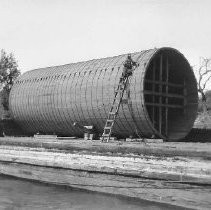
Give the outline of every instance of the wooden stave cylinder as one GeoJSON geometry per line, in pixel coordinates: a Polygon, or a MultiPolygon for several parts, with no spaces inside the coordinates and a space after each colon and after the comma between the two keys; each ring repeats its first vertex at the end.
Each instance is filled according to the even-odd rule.
{"type": "MultiPolygon", "coordinates": [[[[103,129],[108,113],[111,104],[114,96],[114,91],[117,86],[127,54],[118,56],[64,65],[33,70],[25,73],[16,81],[10,95],[10,109],[14,119],[22,128],[26,133],[33,134],[37,132],[50,133],[55,133],[59,135],[78,136],[83,136],[83,131],[72,126],[73,122],[78,122],[83,125],[94,125],[98,132],[102,133],[103,129]]],[[[134,53],[132,53],[132,58],[139,64],[130,80],[130,97],[129,101],[133,110],[133,114],[126,103],[120,107],[119,113],[113,131],[114,135],[125,137],[132,135],[138,134],[145,137],[150,137],[153,135],[163,138],[163,135],[153,127],[147,112],[144,102],[143,89],[144,91],[144,79],[147,68],[152,58],[162,50],[171,50],[180,53],[176,50],[171,48],[164,48],[156,49],[157,48],[134,53]]],[[[185,136],[190,130],[192,122],[186,132],[182,136],[185,136]]],[[[181,135],[175,137],[175,139],[181,138],[181,135]]]]}

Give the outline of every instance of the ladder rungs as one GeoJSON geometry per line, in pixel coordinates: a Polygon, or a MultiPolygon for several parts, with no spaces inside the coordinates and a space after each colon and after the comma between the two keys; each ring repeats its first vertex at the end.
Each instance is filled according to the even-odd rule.
{"type": "Polygon", "coordinates": [[[107,122],[114,122],[114,120],[112,119],[107,119],[106,123],[107,122]]]}
{"type": "Polygon", "coordinates": [[[109,113],[109,115],[116,115],[117,112],[116,111],[118,107],[114,107],[111,112],[109,113]],[[114,111],[113,113],[112,111],[114,111]],[[110,114],[111,113],[111,114],[110,114]]]}
{"type": "Polygon", "coordinates": [[[120,86],[114,91],[117,93],[122,91],[121,86],[120,86]]]}
{"type": "Polygon", "coordinates": [[[114,125],[115,120],[119,110],[120,104],[122,100],[127,83],[129,75],[126,77],[122,75],[124,75],[123,72],[119,80],[119,83],[115,91],[115,93],[112,105],[111,105],[107,120],[106,121],[102,137],[102,140],[104,140],[108,142],[110,138],[111,132],[112,134],[112,129],[114,125]]]}
{"type": "MultiPolygon", "coordinates": [[[[117,107],[117,105],[116,107],[113,103],[110,110],[111,113],[113,113],[112,110],[117,107]]],[[[120,100],[119,99],[119,101],[120,101],[120,100]]]]}
{"type": "Polygon", "coordinates": [[[117,113],[115,112],[109,112],[109,115],[115,115],[117,113]]]}
{"type": "Polygon", "coordinates": [[[107,126],[109,127],[104,127],[104,130],[110,130],[111,128],[111,126],[107,126]]]}
{"type": "Polygon", "coordinates": [[[114,122],[106,122],[105,128],[106,127],[112,127],[113,123],[114,122]]]}

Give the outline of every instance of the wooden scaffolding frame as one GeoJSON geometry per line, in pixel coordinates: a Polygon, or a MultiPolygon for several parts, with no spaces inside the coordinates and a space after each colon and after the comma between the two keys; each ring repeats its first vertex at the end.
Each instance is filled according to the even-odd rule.
{"type": "Polygon", "coordinates": [[[169,122],[169,110],[174,109],[185,110],[186,103],[186,85],[185,78],[183,81],[173,82],[170,79],[170,68],[169,59],[168,55],[161,54],[153,60],[150,72],[150,76],[145,78],[145,84],[150,85],[150,89],[144,89],[144,95],[151,96],[150,100],[145,99],[145,105],[147,106],[150,117],[153,125],[161,135],[166,137],[168,136],[169,122]],[[178,103],[170,103],[172,97],[178,103]],[[169,92],[170,88],[173,88],[175,91],[175,93],[169,92]]]}

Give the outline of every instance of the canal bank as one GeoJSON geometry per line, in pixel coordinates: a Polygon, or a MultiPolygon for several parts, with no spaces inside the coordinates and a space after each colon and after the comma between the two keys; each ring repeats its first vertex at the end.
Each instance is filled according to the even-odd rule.
{"type": "Polygon", "coordinates": [[[204,144],[198,143],[156,143],[130,142],[119,142],[101,143],[98,141],[86,141],[78,139],[34,138],[11,138],[5,137],[0,139],[0,173],[26,179],[67,186],[93,191],[118,195],[156,202],[168,204],[195,209],[210,209],[211,205],[210,197],[211,189],[211,145],[208,143],[204,144]]]}

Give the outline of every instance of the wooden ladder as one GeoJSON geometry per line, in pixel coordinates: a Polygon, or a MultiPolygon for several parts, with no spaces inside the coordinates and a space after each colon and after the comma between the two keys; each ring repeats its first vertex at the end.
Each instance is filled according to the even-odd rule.
{"type": "Polygon", "coordinates": [[[130,76],[123,76],[123,73],[122,76],[120,78],[118,86],[115,92],[115,96],[114,97],[113,102],[109,111],[108,117],[107,119],[104,127],[104,131],[102,137],[102,142],[107,142],[110,140],[111,132],[112,134],[112,129],[114,125],[116,117],[117,117],[121,102],[122,102],[122,99],[127,86],[128,80],[130,76]]]}

